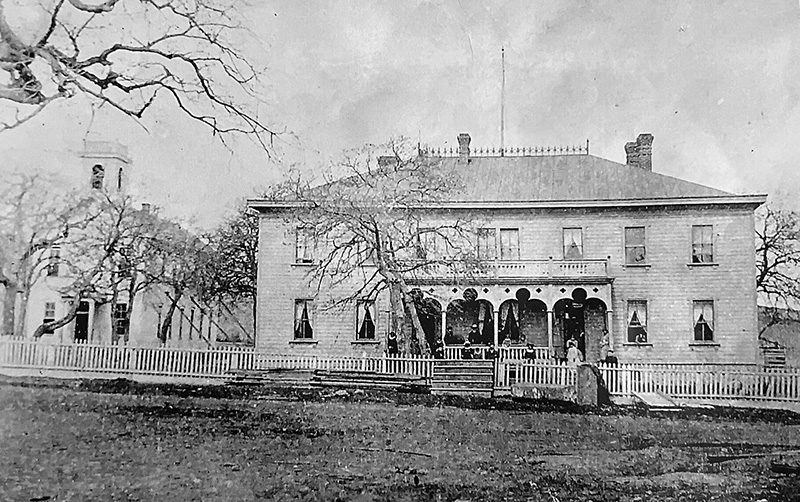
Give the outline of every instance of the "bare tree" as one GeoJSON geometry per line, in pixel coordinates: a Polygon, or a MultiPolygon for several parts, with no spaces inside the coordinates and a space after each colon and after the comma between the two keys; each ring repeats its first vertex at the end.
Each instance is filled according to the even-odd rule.
{"type": "Polygon", "coordinates": [[[800,321],[800,245],[800,215],[793,211],[781,210],[767,204],[758,211],[756,229],[756,287],[762,304],[766,304],[762,311],[766,312],[766,320],[761,327],[761,335],[770,326],[787,321],[800,321]]]}
{"type": "Polygon", "coordinates": [[[96,102],[106,104],[138,120],[162,97],[169,97],[180,112],[206,125],[224,142],[229,133],[243,133],[254,138],[267,150],[274,132],[256,114],[258,99],[256,89],[259,73],[243,51],[243,47],[259,47],[251,33],[243,27],[243,2],[235,0],[98,0],[94,2],[79,0],[0,0],[0,69],[8,77],[0,82],[0,99],[17,104],[15,119],[0,124],[0,130],[14,127],[33,117],[51,102],[83,93],[96,102]]]}
{"type": "Polygon", "coordinates": [[[380,292],[388,290],[392,313],[392,328],[397,334],[401,350],[416,353],[430,351],[419,317],[420,295],[413,285],[413,280],[435,269],[456,278],[466,276],[479,265],[474,253],[474,222],[449,212],[424,208],[445,200],[462,186],[456,170],[445,168],[440,159],[426,157],[418,151],[411,152],[400,140],[386,145],[366,148],[348,155],[337,168],[349,176],[313,188],[299,179],[291,180],[276,189],[275,199],[293,202],[298,207],[293,215],[309,234],[309,243],[316,242],[318,259],[311,272],[318,291],[325,287],[344,292],[334,304],[350,303],[360,299],[374,299],[380,292]],[[390,152],[388,156],[376,156],[378,151],[390,152]]]}
{"type": "Polygon", "coordinates": [[[70,307],[64,317],[40,324],[32,334],[35,339],[46,333],[64,326],[73,321],[77,314],[81,300],[91,298],[101,303],[109,297],[113,282],[115,266],[115,258],[125,244],[130,222],[135,215],[135,211],[129,198],[115,196],[101,190],[92,190],[83,199],[86,203],[86,216],[80,225],[70,227],[61,242],[60,267],[66,269],[61,282],[57,289],[62,296],[68,298],[70,307]]]}
{"type": "MultiPolygon", "coordinates": [[[[249,302],[251,306],[252,322],[255,330],[256,316],[256,298],[258,235],[258,216],[255,212],[243,205],[237,211],[235,215],[228,219],[207,237],[211,245],[209,250],[214,266],[210,267],[202,287],[204,300],[217,303],[227,310],[235,317],[234,311],[237,302],[249,302]]],[[[250,334],[243,328],[248,337],[250,334]]]]}
{"type": "Polygon", "coordinates": [[[6,179],[0,189],[0,281],[5,287],[3,310],[4,325],[1,331],[5,334],[23,335],[26,329],[25,322],[28,300],[32,288],[41,278],[60,266],[60,247],[68,241],[70,232],[77,232],[89,225],[94,215],[90,209],[94,200],[79,191],[60,193],[55,188],[55,184],[41,176],[19,174],[6,179]]]}

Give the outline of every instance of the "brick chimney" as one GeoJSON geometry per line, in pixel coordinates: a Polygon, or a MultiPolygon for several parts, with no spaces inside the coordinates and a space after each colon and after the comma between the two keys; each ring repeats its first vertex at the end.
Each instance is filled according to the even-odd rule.
{"type": "Polygon", "coordinates": [[[470,152],[469,144],[470,146],[471,138],[468,133],[460,133],[458,136],[458,141],[459,145],[458,150],[460,160],[461,159],[468,159],[470,152]]]}
{"type": "Polygon", "coordinates": [[[625,144],[626,158],[626,165],[638,167],[648,171],[652,171],[652,143],[654,138],[652,134],[647,133],[643,133],[638,135],[636,142],[629,142],[625,144]]]}
{"type": "Polygon", "coordinates": [[[629,142],[625,144],[626,160],[626,164],[629,166],[638,167],[638,157],[636,149],[636,142],[629,142]]]}
{"type": "Polygon", "coordinates": [[[636,143],[637,143],[638,161],[639,167],[647,171],[652,171],[652,143],[654,138],[652,134],[646,133],[638,135],[636,143]]]}

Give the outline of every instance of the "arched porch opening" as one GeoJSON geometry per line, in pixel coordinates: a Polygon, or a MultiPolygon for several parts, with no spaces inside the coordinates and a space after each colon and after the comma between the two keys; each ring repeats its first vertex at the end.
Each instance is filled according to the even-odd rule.
{"type": "Polygon", "coordinates": [[[537,347],[548,347],[547,306],[543,301],[536,299],[532,299],[524,302],[520,302],[519,311],[519,319],[520,343],[532,343],[537,347]]]}
{"type": "Polygon", "coordinates": [[[416,302],[417,313],[429,347],[434,347],[437,339],[441,339],[442,333],[441,327],[442,317],[441,313],[442,309],[440,302],[433,298],[427,297],[416,302]]]}
{"type": "Polygon", "coordinates": [[[476,325],[477,335],[473,334],[473,343],[484,345],[493,345],[494,331],[493,306],[488,300],[459,299],[453,301],[447,306],[446,317],[445,345],[459,345],[470,339],[471,326],[476,325]]]}

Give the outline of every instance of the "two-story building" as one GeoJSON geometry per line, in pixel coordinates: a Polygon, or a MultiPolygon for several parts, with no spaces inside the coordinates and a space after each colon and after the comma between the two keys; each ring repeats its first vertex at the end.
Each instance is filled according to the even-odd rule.
{"type": "MultiPolygon", "coordinates": [[[[433,219],[462,212],[480,216],[475,253],[486,266],[469,277],[455,280],[449,272],[430,267],[408,280],[423,293],[427,307],[420,319],[429,339],[440,336],[448,344],[459,344],[477,329],[479,341],[485,344],[535,345],[555,357],[562,357],[571,338],[590,361],[602,360],[612,350],[620,361],[754,363],[758,356],[754,242],[754,210],[766,200],[765,195],[738,195],[652,172],[652,135],[643,134],[625,146],[627,161],[625,165],[591,155],[587,147],[471,151],[469,134],[461,134],[457,151],[427,153],[441,159],[441,168],[456,170],[466,182],[463,188],[423,209],[433,219]]],[[[259,249],[257,348],[274,352],[331,355],[381,354],[386,348],[389,302],[385,296],[355,303],[350,311],[319,309],[319,295],[329,297],[337,292],[314,290],[305,278],[316,259],[303,231],[292,218],[294,204],[254,199],[248,204],[261,213],[259,249]]]]}

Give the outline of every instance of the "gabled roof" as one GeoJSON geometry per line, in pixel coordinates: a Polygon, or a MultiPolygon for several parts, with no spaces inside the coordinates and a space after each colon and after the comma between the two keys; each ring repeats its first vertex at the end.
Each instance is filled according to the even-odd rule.
{"type": "Polygon", "coordinates": [[[453,169],[459,173],[465,186],[460,192],[451,194],[450,200],[454,202],[523,202],[546,201],[583,201],[715,197],[730,197],[734,194],[643,169],[639,167],[622,164],[591,155],[553,155],[546,156],[470,157],[467,162],[456,157],[442,159],[444,168],[453,169]]]}

